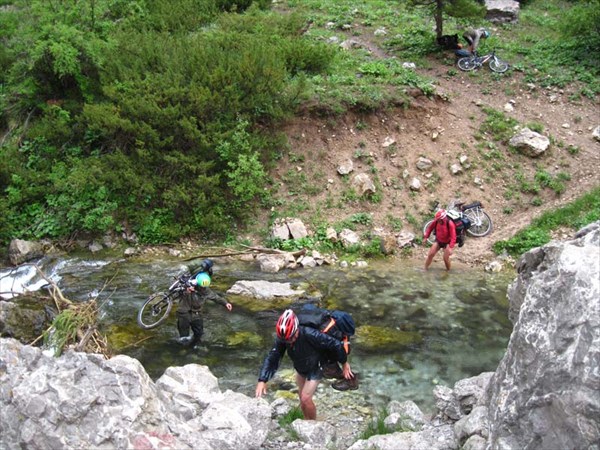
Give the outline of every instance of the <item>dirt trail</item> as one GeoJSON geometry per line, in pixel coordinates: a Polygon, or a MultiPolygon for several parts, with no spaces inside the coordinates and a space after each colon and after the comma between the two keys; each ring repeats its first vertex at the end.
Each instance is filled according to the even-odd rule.
{"type": "MultiPolygon", "coordinates": [[[[400,220],[403,229],[416,232],[415,222],[424,223],[435,200],[445,204],[456,198],[469,202],[480,199],[493,220],[494,230],[489,237],[469,239],[464,247],[456,251],[454,260],[468,264],[479,264],[494,258],[491,247],[494,242],[509,238],[543,212],[564,205],[600,184],[600,143],[592,139],[592,130],[600,124],[599,102],[576,96],[577,87],[545,89],[525,82],[521,73],[514,70],[497,79],[486,66],[474,74],[462,72],[448,63],[448,58],[439,57],[430,59],[428,68],[416,68],[419,72],[435,80],[438,96],[430,99],[412,89],[411,106],[368,115],[348,114],[341,118],[322,119],[306,116],[294,119],[285,128],[291,147],[272,175],[280,187],[278,193],[282,211],[291,212],[309,224],[317,217],[331,224],[358,213],[370,213],[373,218],[372,227],[392,231],[400,220]],[[513,153],[507,145],[481,133],[481,125],[487,117],[483,107],[489,107],[517,120],[520,125],[535,124],[543,127],[543,134],[550,137],[552,144],[547,153],[536,159],[513,153]],[[380,203],[348,199],[349,181],[337,173],[338,165],[351,159],[355,167],[350,177],[363,172],[378,180],[381,197],[380,203]],[[566,191],[559,196],[548,188],[535,195],[521,192],[516,181],[520,175],[531,182],[541,169],[555,176],[560,173],[570,174],[566,191]],[[466,155],[469,166],[456,176],[451,173],[450,167],[466,155]],[[421,156],[433,161],[433,168],[422,172],[417,169],[416,163],[421,156]],[[412,192],[408,185],[414,176],[424,185],[419,193],[412,192]],[[298,188],[302,175],[306,184],[315,186],[310,192],[298,188]],[[395,145],[384,146],[385,139],[394,139],[395,145]]],[[[424,258],[426,249],[419,249],[412,253],[415,258],[424,258]]],[[[378,59],[386,56],[372,49],[373,45],[363,42],[378,59]]]]}

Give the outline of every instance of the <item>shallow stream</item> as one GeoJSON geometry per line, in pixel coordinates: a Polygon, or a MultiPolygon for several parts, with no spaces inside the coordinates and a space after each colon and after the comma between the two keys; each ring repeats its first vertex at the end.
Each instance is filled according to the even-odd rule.
{"type": "MultiPolygon", "coordinates": [[[[401,331],[413,337],[409,342],[394,341],[376,346],[361,346],[357,335],[350,358],[353,369],[361,374],[361,388],[355,394],[364,396],[368,403],[378,408],[391,400],[413,400],[427,412],[433,405],[432,390],[436,384],[452,385],[460,379],[495,369],[505,350],[512,327],[507,317],[506,289],[515,273],[485,273],[481,269],[457,268],[448,273],[441,268],[441,261],[436,261],[428,273],[408,262],[388,259],[370,262],[368,267],[343,269],[329,266],[270,274],[261,273],[253,263],[216,261],[213,288],[222,294],[238,280],[259,280],[289,282],[293,288],[302,287],[323,295],[323,306],[351,312],[358,327],[383,327],[391,332],[401,331]]],[[[207,365],[218,378],[222,390],[230,389],[253,396],[258,370],[274,336],[274,323],[282,308],[264,300],[264,309],[254,312],[232,297],[233,312],[210,302],[205,306],[204,341],[195,349],[182,348],[176,341],[177,335],[174,310],[166,324],[147,332],[136,326],[136,312],[150,292],[166,289],[174,277],[187,269],[181,262],[164,258],[144,261],[92,257],[86,255],[44,261],[45,272],[50,271],[67,297],[78,301],[97,295],[101,306],[102,322],[109,331],[111,342],[124,353],[138,359],[155,380],[169,366],[195,363],[207,365]]],[[[281,370],[292,368],[287,355],[282,364],[281,370]]]]}

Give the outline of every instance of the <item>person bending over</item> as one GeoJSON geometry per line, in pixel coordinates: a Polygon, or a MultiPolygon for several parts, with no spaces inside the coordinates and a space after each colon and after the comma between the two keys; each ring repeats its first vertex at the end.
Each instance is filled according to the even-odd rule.
{"type": "Polygon", "coordinates": [[[300,407],[306,420],[315,420],[317,415],[313,397],[320,381],[323,377],[321,362],[329,355],[334,354],[337,360],[342,366],[344,378],[351,379],[354,375],[347,360],[347,355],[342,342],[318,330],[308,327],[300,326],[297,315],[289,308],[279,318],[276,325],[276,338],[273,346],[265,358],[261,368],[255,393],[258,399],[267,392],[267,382],[273,377],[279,366],[281,360],[286,351],[293,362],[296,373],[296,381],[299,391],[300,407]]]}

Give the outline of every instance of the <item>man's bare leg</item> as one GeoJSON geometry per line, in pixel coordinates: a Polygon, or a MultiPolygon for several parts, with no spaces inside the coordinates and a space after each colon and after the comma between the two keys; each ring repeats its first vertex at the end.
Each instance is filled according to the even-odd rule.
{"type": "Polygon", "coordinates": [[[425,270],[429,270],[428,269],[432,262],[434,257],[439,250],[440,248],[437,242],[435,242],[430,249],[425,264],[425,270]]]}
{"type": "Polygon", "coordinates": [[[299,390],[300,407],[306,420],[316,420],[316,406],[313,401],[313,396],[319,384],[319,380],[307,380],[296,372],[296,380],[299,390]]]}
{"type": "Polygon", "coordinates": [[[447,271],[450,271],[451,265],[450,259],[451,253],[451,251],[449,247],[445,247],[447,248],[444,248],[444,255],[443,257],[444,261],[447,271]]]}

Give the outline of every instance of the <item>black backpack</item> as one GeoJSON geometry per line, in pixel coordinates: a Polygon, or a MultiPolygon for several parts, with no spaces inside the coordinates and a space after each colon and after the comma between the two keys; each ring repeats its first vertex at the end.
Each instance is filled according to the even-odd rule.
{"type": "MultiPolygon", "coordinates": [[[[456,241],[459,247],[463,246],[465,241],[466,231],[470,228],[472,224],[470,220],[466,216],[462,215],[463,216],[455,219],[449,216],[446,216],[453,221],[455,225],[456,235],[456,241]]],[[[434,234],[437,227],[437,223],[433,230],[434,234]]],[[[446,222],[446,226],[448,229],[448,222],[446,222]]]]}
{"type": "Polygon", "coordinates": [[[349,337],[355,334],[356,328],[353,318],[349,313],[337,310],[332,311],[317,307],[312,304],[305,304],[301,310],[296,314],[298,318],[300,325],[317,329],[341,341],[347,341],[349,337]]]}

